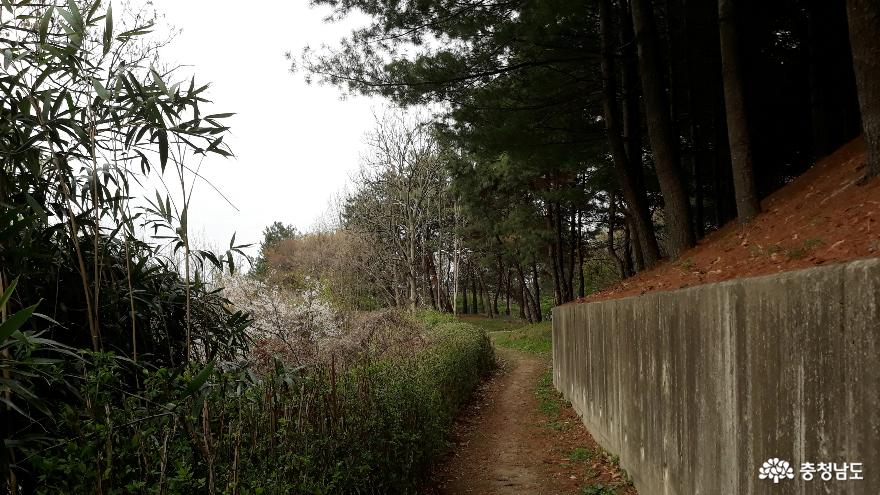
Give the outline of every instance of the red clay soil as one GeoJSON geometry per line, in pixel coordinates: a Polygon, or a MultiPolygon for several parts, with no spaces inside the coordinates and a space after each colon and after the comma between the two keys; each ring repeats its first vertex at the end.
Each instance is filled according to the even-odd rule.
{"type": "Polygon", "coordinates": [[[557,418],[550,423],[547,415],[540,410],[535,386],[550,364],[545,360],[516,350],[496,347],[503,367],[480,387],[457,420],[451,436],[452,451],[437,467],[423,493],[427,495],[454,495],[467,494],[490,495],[531,495],[580,494],[585,487],[598,485],[616,489],[617,495],[637,495],[635,488],[627,482],[621,470],[606,456],[587,431],[571,407],[562,407],[557,418]],[[572,459],[575,448],[590,454],[572,459]]]}
{"type": "Polygon", "coordinates": [[[802,175],[762,201],[763,212],[749,225],[742,227],[732,222],[707,236],[695,247],[685,252],[675,261],[666,261],[654,268],[622,281],[610,288],[577,301],[590,302],[674,289],[737,278],[749,277],[861,258],[880,256],[880,177],[861,185],[856,184],[865,172],[866,154],[862,140],[858,139],[845,145],[830,156],[823,159],[802,175]]]}

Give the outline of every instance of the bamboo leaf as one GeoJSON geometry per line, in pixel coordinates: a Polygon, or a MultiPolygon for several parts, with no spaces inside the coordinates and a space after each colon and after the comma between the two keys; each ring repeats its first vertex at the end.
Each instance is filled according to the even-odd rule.
{"type": "Polygon", "coordinates": [[[109,101],[112,99],[110,94],[100,81],[99,82],[96,78],[92,78],[91,81],[93,87],[101,98],[105,101],[109,101]]]}
{"type": "MultiPolygon", "coordinates": [[[[64,326],[59,323],[59,322],[48,316],[44,314],[34,312],[33,316],[40,318],[53,324],[54,325],[64,328],[64,326]]],[[[59,346],[60,344],[55,343],[59,346]]]]}
{"type": "Polygon", "coordinates": [[[30,420],[33,420],[29,414],[20,408],[10,400],[8,400],[4,397],[0,397],[0,403],[4,404],[9,408],[17,412],[30,420]]]}
{"type": "Polygon", "coordinates": [[[105,28],[103,38],[103,52],[105,56],[110,50],[111,45],[112,41],[113,21],[112,12],[112,4],[108,6],[107,11],[105,15],[105,28]]]}
{"type": "Polygon", "coordinates": [[[6,304],[11,296],[18,282],[18,278],[15,278],[10,284],[4,292],[0,297],[0,307],[6,304]]]}
{"type": "Polygon", "coordinates": [[[162,171],[164,171],[168,160],[169,148],[168,143],[167,132],[163,129],[159,129],[157,133],[158,135],[159,148],[160,158],[160,164],[162,171]]]}
{"type": "Polygon", "coordinates": [[[57,117],[63,103],[67,94],[68,89],[63,89],[59,95],[56,99],[52,106],[50,115],[53,119],[57,117]]]}
{"type": "Polygon", "coordinates": [[[40,21],[39,26],[39,39],[41,45],[45,44],[47,36],[48,30],[49,25],[54,12],[54,6],[50,6],[46,11],[40,21]]]}
{"type": "Polygon", "coordinates": [[[96,0],[90,7],[86,16],[86,22],[90,24],[101,4],[101,0],[96,0]]]}
{"type": "Polygon", "coordinates": [[[74,24],[76,20],[75,16],[68,10],[60,8],[58,8],[58,11],[67,23],[70,28],[75,31],[75,27],[74,24]]]}
{"type": "Polygon", "coordinates": [[[26,192],[26,200],[29,205],[34,211],[43,224],[46,225],[48,224],[48,217],[45,211],[36,200],[33,196],[26,192]]]}
{"type": "Polygon", "coordinates": [[[155,69],[151,67],[150,71],[153,78],[155,84],[161,89],[163,93],[168,94],[169,92],[167,87],[161,76],[155,69]]]}
{"type": "Polygon", "coordinates": [[[38,304],[34,304],[17,312],[9,317],[6,321],[0,324],[0,342],[4,342],[28,320],[35,310],[38,304]]]}
{"type": "Polygon", "coordinates": [[[187,397],[192,395],[201,388],[210,376],[214,369],[214,361],[212,360],[193,378],[187,386],[184,392],[184,396],[187,397]]]}
{"type": "Polygon", "coordinates": [[[43,98],[42,102],[41,117],[43,121],[48,121],[52,107],[51,95],[52,95],[50,91],[46,91],[43,98]]]}
{"type": "Polygon", "coordinates": [[[84,24],[82,14],[75,0],[68,0],[67,4],[70,12],[74,19],[74,23],[72,23],[72,27],[79,33],[82,33],[84,30],[84,24]]]}

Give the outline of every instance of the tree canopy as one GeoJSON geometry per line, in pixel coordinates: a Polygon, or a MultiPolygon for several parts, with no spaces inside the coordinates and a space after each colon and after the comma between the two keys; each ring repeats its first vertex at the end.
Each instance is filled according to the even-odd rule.
{"type": "MultiPolygon", "coordinates": [[[[535,276],[550,275],[557,304],[574,297],[584,259],[591,258],[583,246],[601,246],[623,277],[651,266],[662,256],[674,258],[708,232],[735,218],[745,224],[760,211],[760,198],[786,183],[820,157],[860,134],[860,120],[869,131],[872,114],[861,115],[853,60],[860,61],[861,40],[851,47],[846,8],[860,2],[760,2],[756,0],[721,0],[717,3],[674,0],[577,0],[486,2],[348,0],[315,0],[313,4],[332,8],[331,20],[366,13],[367,23],[344,38],[338,48],[305,49],[298,67],[307,77],[360,94],[381,95],[402,106],[425,105],[434,109],[434,136],[446,150],[452,197],[466,219],[459,233],[475,247],[500,250],[502,259],[525,261],[535,255],[535,276]]],[[[877,40],[876,26],[865,38],[877,40]]]]}

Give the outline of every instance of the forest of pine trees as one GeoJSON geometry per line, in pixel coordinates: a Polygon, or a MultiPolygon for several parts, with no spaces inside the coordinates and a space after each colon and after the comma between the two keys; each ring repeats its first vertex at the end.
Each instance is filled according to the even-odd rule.
{"type": "MultiPolygon", "coordinates": [[[[440,111],[419,126],[428,126],[445,178],[436,178],[438,206],[427,209],[419,232],[412,231],[411,217],[386,224],[399,226],[385,240],[409,240],[410,248],[394,250],[404,272],[388,283],[392,302],[402,304],[394,284],[408,287],[410,304],[417,279],[423,302],[439,308],[456,298],[462,311],[499,312],[497,301],[513,299],[527,318],[540,319],[542,290],[551,291],[553,305],[572,300],[616,277],[628,277],[666,258],[675,259],[711,231],[735,219],[745,225],[761,211],[760,199],[793,179],[831,151],[864,133],[870,157],[864,180],[877,175],[879,6],[868,0],[810,1],[720,0],[716,3],[681,0],[620,0],[525,2],[319,2],[334,9],[334,19],[359,11],[368,14],[370,22],[349,34],[338,49],[305,49],[296,68],[312,79],[339,86],[352,93],[384,96],[403,106],[427,105],[440,111]],[[462,267],[437,276],[445,262],[462,267]],[[602,264],[590,265],[601,254],[602,264]]],[[[387,197],[378,191],[366,192],[373,182],[365,183],[352,201],[387,197]]],[[[350,218],[344,224],[375,236],[381,233],[350,218]]],[[[394,156],[380,156],[393,170],[394,156]]]]}

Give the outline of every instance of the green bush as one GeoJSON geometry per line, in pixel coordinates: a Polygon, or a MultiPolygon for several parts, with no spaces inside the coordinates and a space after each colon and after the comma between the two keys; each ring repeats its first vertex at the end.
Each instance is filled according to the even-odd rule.
{"type": "Polygon", "coordinates": [[[455,316],[449,313],[445,313],[431,309],[424,309],[415,314],[416,320],[420,321],[429,327],[434,327],[440,324],[448,324],[458,321],[455,316]]]}
{"type": "Polygon", "coordinates": [[[100,484],[103,493],[169,493],[197,492],[236,493],[396,493],[415,492],[432,460],[445,450],[445,438],[455,413],[493,363],[492,349],[484,331],[464,323],[437,323],[432,330],[433,344],[413,358],[399,361],[360,362],[343,371],[331,365],[296,369],[278,368],[268,376],[257,378],[246,368],[194,369],[175,375],[167,369],[139,370],[144,391],[138,398],[119,393],[123,377],[132,371],[131,363],[109,354],[93,354],[80,391],[86,407],[64,405],[54,415],[57,429],[67,440],[49,448],[31,452],[31,465],[39,475],[38,493],[86,493],[100,484]]]}

